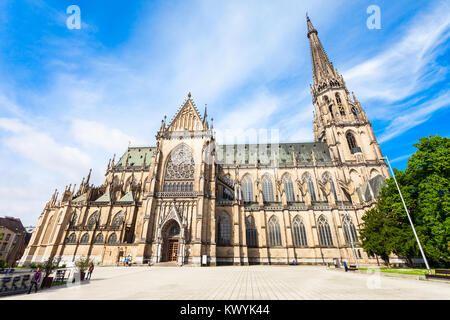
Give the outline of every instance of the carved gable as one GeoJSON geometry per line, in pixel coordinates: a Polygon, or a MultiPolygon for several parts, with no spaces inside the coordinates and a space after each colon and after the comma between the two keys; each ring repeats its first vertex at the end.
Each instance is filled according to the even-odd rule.
{"type": "Polygon", "coordinates": [[[187,100],[183,106],[178,112],[174,119],[172,121],[168,128],[168,131],[179,131],[188,130],[186,131],[202,130],[203,126],[201,118],[195,106],[195,105],[191,99],[190,93],[187,100]]]}

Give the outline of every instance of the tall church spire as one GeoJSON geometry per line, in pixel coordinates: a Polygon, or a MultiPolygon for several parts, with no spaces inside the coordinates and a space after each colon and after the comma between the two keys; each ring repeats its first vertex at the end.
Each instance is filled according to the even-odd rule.
{"type": "Polygon", "coordinates": [[[307,36],[309,39],[312,59],[314,86],[316,90],[321,83],[326,80],[337,78],[338,76],[333,66],[330,62],[324,49],[318,37],[318,32],[314,27],[309,17],[307,15],[307,23],[308,31],[307,36]]]}

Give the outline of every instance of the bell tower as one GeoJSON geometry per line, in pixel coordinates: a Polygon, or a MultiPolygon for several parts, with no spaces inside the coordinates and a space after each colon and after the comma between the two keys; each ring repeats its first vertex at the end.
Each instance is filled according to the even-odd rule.
{"type": "Polygon", "coordinates": [[[314,117],[314,135],[315,141],[322,141],[328,144],[333,161],[349,163],[379,162],[382,156],[381,151],[365,112],[354,94],[350,95],[343,77],[331,63],[318,37],[318,33],[307,15],[307,26],[312,60],[313,82],[311,88],[312,100],[315,108],[314,117]]]}

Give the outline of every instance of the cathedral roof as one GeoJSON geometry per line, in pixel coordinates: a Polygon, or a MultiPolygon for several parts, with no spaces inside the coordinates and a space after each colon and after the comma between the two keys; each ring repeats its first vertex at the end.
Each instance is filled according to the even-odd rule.
{"type": "Polygon", "coordinates": [[[96,200],[94,201],[97,202],[109,202],[111,201],[110,192],[108,191],[96,200]]]}
{"type": "MultiPolygon", "coordinates": [[[[312,162],[312,152],[316,162],[330,162],[331,158],[327,144],[323,142],[308,142],[306,143],[291,143],[269,144],[245,144],[223,145],[217,145],[216,150],[216,163],[226,165],[233,165],[237,162],[241,164],[254,164],[258,159],[261,164],[269,164],[269,159],[276,158],[279,164],[288,163],[294,163],[294,155],[296,162],[312,162]]],[[[128,166],[142,166],[145,156],[147,165],[149,165],[151,158],[157,147],[134,147],[128,149],[120,159],[116,166],[124,166],[128,156],[128,166]]]]}
{"type": "Polygon", "coordinates": [[[261,164],[269,164],[270,159],[276,158],[279,163],[294,163],[294,156],[296,162],[312,162],[312,153],[314,153],[314,157],[317,162],[330,162],[331,158],[327,144],[322,142],[312,142],[310,143],[293,143],[267,144],[246,144],[224,145],[218,145],[216,149],[216,161],[220,164],[234,164],[236,161],[242,164],[245,163],[254,164],[258,159],[261,164]]]}
{"type": "Polygon", "coordinates": [[[71,201],[73,202],[82,202],[86,200],[87,193],[85,193],[76,198],[71,201]]]}
{"type": "Polygon", "coordinates": [[[130,202],[134,201],[133,196],[133,195],[132,191],[130,191],[124,195],[118,202],[130,202]]]}
{"type": "Polygon", "coordinates": [[[127,159],[128,157],[128,166],[142,166],[145,158],[146,166],[150,164],[152,156],[156,150],[156,147],[129,147],[127,151],[124,153],[115,166],[126,166],[127,159]]]}

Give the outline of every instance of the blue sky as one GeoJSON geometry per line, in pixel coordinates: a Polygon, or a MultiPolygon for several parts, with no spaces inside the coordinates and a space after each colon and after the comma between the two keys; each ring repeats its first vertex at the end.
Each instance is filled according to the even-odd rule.
{"type": "Polygon", "coordinates": [[[0,9],[0,215],[19,216],[26,225],[34,225],[55,188],[62,189],[70,183],[77,184],[93,167],[93,182],[101,185],[108,161],[114,153],[119,157],[129,145],[153,145],[164,113],[171,119],[190,91],[201,113],[206,103],[217,131],[238,133],[250,129],[278,129],[281,141],[313,141],[312,106],[309,85],[312,81],[310,53],[304,13],[308,12],[330,59],[346,81],[349,90],[354,91],[367,113],[383,152],[397,168],[404,169],[418,138],[432,134],[449,135],[450,96],[448,88],[449,68],[450,7],[447,1],[263,1],[240,0],[214,1],[80,1],[1,0],[0,9]],[[81,8],[82,29],[68,30],[66,8],[72,3],[81,8]],[[368,29],[366,8],[374,4],[381,8],[381,29],[368,29]]]}

